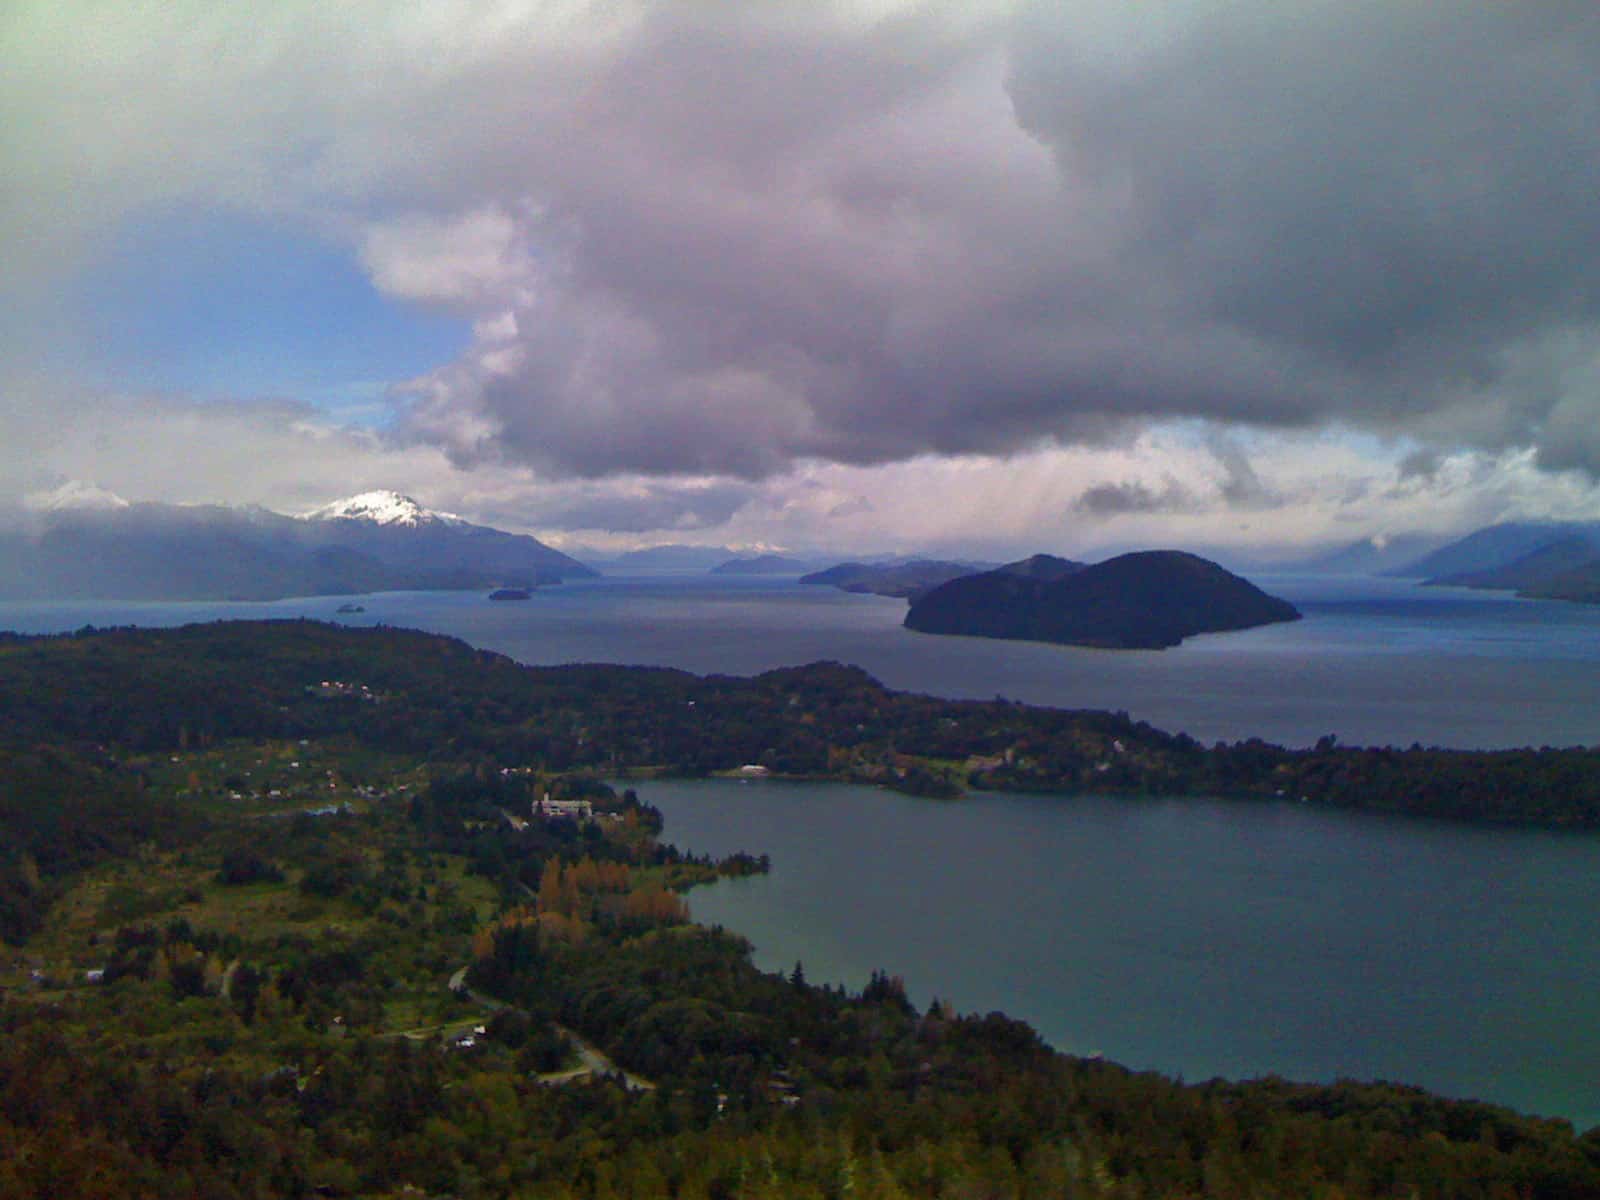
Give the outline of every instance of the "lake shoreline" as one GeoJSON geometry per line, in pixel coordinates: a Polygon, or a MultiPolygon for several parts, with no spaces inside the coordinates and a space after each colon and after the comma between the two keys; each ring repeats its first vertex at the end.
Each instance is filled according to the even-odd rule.
{"type": "Polygon", "coordinates": [[[809,979],[861,987],[877,969],[902,976],[918,1004],[939,997],[964,1012],[1000,1011],[1026,1022],[1061,1051],[1184,1079],[1407,1080],[1434,1092],[1550,1115],[1584,1128],[1600,1125],[1600,1106],[1589,1087],[1600,1051],[1587,979],[1600,968],[1600,951],[1580,918],[1599,898],[1600,844],[1594,839],[1278,805],[1267,812],[1241,801],[1099,798],[1064,807],[1052,796],[988,793],[971,805],[934,803],[853,785],[707,780],[641,786],[640,797],[666,815],[665,839],[693,852],[758,850],[771,855],[772,873],[690,892],[692,918],[746,937],[762,970],[788,973],[799,959],[809,979]]]}
{"type": "Polygon", "coordinates": [[[1600,610],[1461,589],[1422,589],[1407,581],[1352,577],[1262,575],[1258,582],[1301,608],[1305,620],[1237,633],[1200,636],[1157,656],[985,639],[920,637],[900,627],[904,602],[775,580],[670,574],[574,581],[542,593],[538,606],[491,605],[475,592],[383,593],[362,597],[366,613],[336,615],[339,598],[239,604],[0,604],[0,626],[30,633],[71,632],[83,626],[163,626],[227,618],[317,618],[357,627],[407,627],[453,636],[529,665],[611,662],[748,676],[821,659],[856,663],[892,689],[956,699],[1008,698],[1054,708],[1124,711],[1158,728],[1185,731],[1204,744],[1253,738],[1301,749],[1332,733],[1347,745],[1432,746],[1479,750],[1600,744],[1600,610]]]}

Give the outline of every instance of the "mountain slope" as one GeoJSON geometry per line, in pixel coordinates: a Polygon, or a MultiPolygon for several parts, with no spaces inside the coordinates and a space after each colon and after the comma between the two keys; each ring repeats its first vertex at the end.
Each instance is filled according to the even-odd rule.
{"type": "Polygon", "coordinates": [[[1235,630],[1300,618],[1297,609],[1208,560],[1179,551],[1151,551],[1124,555],[1056,578],[1039,579],[1003,569],[950,581],[913,602],[904,622],[907,628],[923,632],[1028,640],[1122,649],[1169,647],[1197,633],[1235,630]]]}
{"type": "Polygon", "coordinates": [[[1552,599],[1592,604],[1600,602],[1600,549],[1593,540],[1580,534],[1569,534],[1496,569],[1439,577],[1425,581],[1426,585],[1453,585],[1495,590],[1515,590],[1519,596],[1536,599],[1552,599]]]}
{"type": "Polygon", "coordinates": [[[1434,535],[1412,534],[1380,535],[1359,540],[1300,559],[1278,565],[1276,569],[1312,573],[1339,574],[1409,574],[1412,566],[1425,556],[1442,547],[1447,539],[1434,535]]]}
{"type": "Polygon", "coordinates": [[[1517,522],[1500,524],[1479,529],[1424,556],[1407,566],[1387,573],[1400,577],[1436,579],[1498,569],[1561,539],[1575,535],[1593,542],[1600,551],[1600,523],[1564,522],[1517,522]]]}
{"type": "Polygon", "coordinates": [[[533,538],[470,523],[456,516],[428,511],[410,498],[394,492],[369,492],[320,508],[299,519],[310,545],[334,546],[365,554],[386,565],[411,571],[422,571],[457,580],[460,587],[494,586],[503,583],[527,586],[598,574],[594,570],[533,538]]]}
{"type": "Polygon", "coordinates": [[[1600,552],[1590,540],[1580,535],[1570,534],[1553,541],[1504,565],[1491,569],[1440,576],[1425,581],[1429,586],[1444,585],[1536,592],[1570,572],[1600,561],[1600,552]]]}
{"type": "Polygon", "coordinates": [[[949,581],[984,569],[978,564],[933,560],[912,560],[904,563],[878,564],[847,562],[800,577],[799,583],[810,585],[830,585],[850,593],[879,595],[897,598],[913,597],[949,581]]]}
{"type": "Polygon", "coordinates": [[[1519,594],[1532,598],[1551,599],[1593,604],[1600,603],[1600,557],[1585,564],[1560,573],[1533,587],[1523,589],[1519,594]]]}
{"type": "Polygon", "coordinates": [[[267,600],[299,595],[343,594],[402,589],[485,588],[507,583],[529,585],[594,572],[535,540],[433,513],[408,500],[405,505],[350,504],[346,514],[292,518],[260,508],[155,504],[63,508],[38,512],[29,527],[0,534],[0,598],[35,600],[267,600]]]}
{"type": "Polygon", "coordinates": [[[807,570],[810,564],[775,554],[764,554],[759,556],[734,558],[710,569],[712,574],[730,575],[798,574],[807,570]]]}
{"type": "Polygon", "coordinates": [[[702,546],[679,544],[665,544],[603,557],[585,556],[607,573],[625,574],[636,571],[707,571],[734,556],[736,551],[724,546],[702,546]]]}
{"type": "Polygon", "coordinates": [[[34,529],[0,538],[0,595],[21,599],[112,599],[139,600],[270,599],[293,595],[363,592],[407,585],[406,577],[370,556],[333,547],[305,547],[293,519],[263,512],[222,507],[136,504],[121,509],[71,510],[43,514],[34,529]]]}

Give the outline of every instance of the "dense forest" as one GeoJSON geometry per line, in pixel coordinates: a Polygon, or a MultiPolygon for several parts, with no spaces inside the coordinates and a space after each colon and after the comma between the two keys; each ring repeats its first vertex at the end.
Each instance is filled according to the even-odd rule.
{"type": "Polygon", "coordinates": [[[1580,750],[1494,755],[1197,745],[1115,716],[897,696],[855,670],[826,664],[746,680],[605,667],[532,670],[440,637],[289,622],[7,640],[0,649],[0,1177],[3,1197],[818,1197],[1584,1197],[1600,1195],[1600,1133],[1390,1083],[1179,1082],[1053,1051],[1025,1025],[1001,1016],[916,1008],[888,971],[857,992],[755,968],[741,939],[687,922],[683,890],[766,867],[756,846],[719,863],[687,857],[662,842],[646,779],[618,796],[596,774],[626,767],[699,773],[758,761],[774,770],[897,783],[1180,791],[1211,786],[1264,797],[1318,783],[1317,802],[1354,803],[1365,784],[1391,798],[1505,787],[1501,819],[1591,821],[1596,762],[1580,750]],[[592,805],[580,817],[538,815],[543,797],[592,805]],[[1565,799],[1540,792],[1537,779],[1565,780],[1565,799]],[[1431,770],[1441,778],[1433,793],[1412,791],[1431,770]]]}

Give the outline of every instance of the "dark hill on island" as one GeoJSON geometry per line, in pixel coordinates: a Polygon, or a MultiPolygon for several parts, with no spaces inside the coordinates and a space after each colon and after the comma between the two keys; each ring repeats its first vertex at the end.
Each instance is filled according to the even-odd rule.
{"type": "Polygon", "coordinates": [[[1041,581],[1052,581],[1061,579],[1084,570],[1088,564],[1047,554],[1041,553],[997,568],[997,573],[1041,581]]]}
{"type": "Polygon", "coordinates": [[[905,627],[922,632],[1038,641],[1118,649],[1156,649],[1177,645],[1186,637],[1200,633],[1238,630],[1300,618],[1297,609],[1206,559],[1179,551],[1149,551],[1123,555],[1083,569],[1041,578],[1008,568],[956,579],[929,592],[913,602],[904,621],[905,627]]]}

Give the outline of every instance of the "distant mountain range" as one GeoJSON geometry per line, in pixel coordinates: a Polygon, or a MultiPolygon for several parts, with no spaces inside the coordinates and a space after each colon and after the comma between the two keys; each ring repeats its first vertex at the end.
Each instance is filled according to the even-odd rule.
{"type": "Polygon", "coordinates": [[[1524,597],[1592,603],[1600,602],[1600,524],[1565,523],[1561,524],[1500,526],[1483,529],[1427,558],[1416,566],[1427,571],[1426,586],[1459,586],[1495,590],[1511,590],[1524,597]]]}
{"type": "Polygon", "coordinates": [[[1571,538],[1579,538],[1593,545],[1600,556],[1600,522],[1515,522],[1498,524],[1477,530],[1426,555],[1392,574],[1442,582],[1454,577],[1497,570],[1553,544],[1571,538]]]}
{"type": "Polygon", "coordinates": [[[914,600],[934,588],[958,578],[994,571],[1040,579],[1056,578],[1082,568],[1083,564],[1045,554],[1003,565],[990,562],[904,559],[883,563],[850,561],[800,577],[800,584],[833,586],[847,592],[873,594],[914,600]]]}
{"type": "Polygon", "coordinates": [[[802,576],[798,582],[804,585],[828,585],[847,592],[899,598],[913,597],[950,580],[995,567],[991,563],[914,559],[897,563],[879,564],[850,561],[802,576]]]}
{"type": "Polygon", "coordinates": [[[0,533],[0,597],[8,599],[261,600],[300,595],[340,594],[407,589],[526,587],[597,574],[591,569],[531,537],[477,525],[450,514],[433,512],[397,492],[379,491],[347,498],[297,518],[258,507],[196,506],[146,503],[57,508],[35,514],[29,528],[0,533]]]}
{"type": "Polygon", "coordinates": [[[797,574],[808,571],[813,564],[775,554],[765,554],[751,557],[736,557],[712,568],[710,573],[721,575],[764,575],[797,574]]]}
{"type": "Polygon", "coordinates": [[[1401,574],[1410,569],[1418,560],[1443,546],[1449,539],[1438,535],[1406,533],[1364,538],[1310,557],[1275,565],[1273,569],[1334,574],[1401,574]]]}
{"type": "Polygon", "coordinates": [[[676,544],[665,544],[618,553],[592,553],[583,555],[584,560],[608,574],[627,574],[635,572],[676,571],[706,571],[736,556],[737,552],[731,547],[676,544]]]}
{"type": "Polygon", "coordinates": [[[1179,551],[1148,551],[1122,555],[1092,566],[1040,555],[993,571],[961,577],[934,588],[913,600],[904,621],[906,628],[924,632],[1049,642],[1118,649],[1152,649],[1174,646],[1193,634],[1237,630],[1300,618],[1298,610],[1209,560],[1179,551]]]}
{"type": "Polygon", "coordinates": [[[1426,582],[1435,585],[1450,585],[1492,589],[1524,590],[1540,588],[1549,581],[1600,559],[1600,552],[1593,542],[1579,535],[1567,534],[1498,566],[1437,576],[1426,582]]]}
{"type": "Polygon", "coordinates": [[[1449,542],[1432,535],[1408,534],[1364,540],[1293,564],[1293,570],[1375,574],[1418,580],[1426,586],[1459,586],[1491,590],[1509,590],[1526,597],[1600,603],[1600,522],[1523,522],[1502,523],[1482,528],[1449,542]]]}

